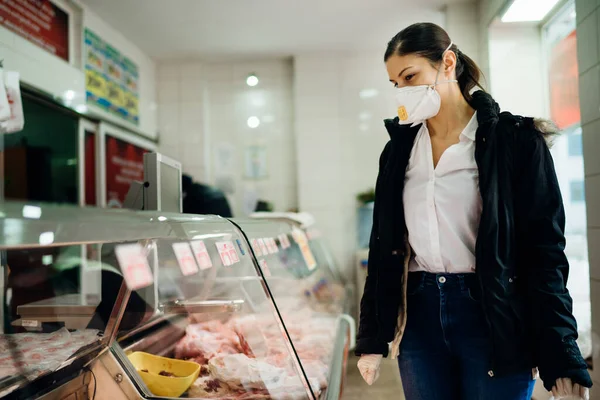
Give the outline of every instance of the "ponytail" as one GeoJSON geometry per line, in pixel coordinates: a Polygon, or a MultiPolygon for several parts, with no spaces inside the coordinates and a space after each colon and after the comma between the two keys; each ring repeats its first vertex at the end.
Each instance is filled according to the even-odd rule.
{"type": "Polygon", "coordinates": [[[483,90],[480,80],[483,74],[475,62],[461,51],[455,46],[451,50],[455,52],[457,58],[456,75],[462,94],[466,101],[470,104],[472,100],[472,91],[476,88],[483,90]]]}

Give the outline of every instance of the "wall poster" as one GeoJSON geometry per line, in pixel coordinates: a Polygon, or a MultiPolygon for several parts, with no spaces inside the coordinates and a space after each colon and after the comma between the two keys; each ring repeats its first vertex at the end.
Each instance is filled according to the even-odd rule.
{"type": "Polygon", "coordinates": [[[132,182],[137,181],[143,182],[144,174],[143,156],[148,150],[108,135],[106,135],[106,180],[107,208],[122,208],[123,204],[132,182]]]}
{"type": "Polygon", "coordinates": [[[139,74],[137,65],[91,31],[85,28],[85,59],[87,103],[98,107],[136,125],[139,125],[139,94],[138,90],[139,74]]]}
{"type": "Polygon", "coordinates": [[[53,54],[69,63],[69,15],[63,10],[48,0],[0,0],[0,25],[19,35],[52,54],[53,54]]]}

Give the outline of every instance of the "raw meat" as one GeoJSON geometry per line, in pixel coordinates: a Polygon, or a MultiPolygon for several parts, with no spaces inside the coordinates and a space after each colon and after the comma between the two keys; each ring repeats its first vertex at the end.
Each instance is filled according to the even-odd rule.
{"type": "Polygon", "coordinates": [[[206,364],[210,359],[219,354],[236,354],[242,352],[238,337],[234,334],[220,334],[207,331],[196,325],[189,325],[186,329],[186,334],[177,344],[175,348],[175,357],[179,359],[192,359],[201,364],[206,364]]]}
{"type": "Polygon", "coordinates": [[[265,388],[271,390],[280,387],[283,383],[284,378],[286,374],[284,369],[273,366],[265,362],[250,358],[243,354],[234,354],[214,357],[209,362],[211,374],[217,379],[226,383],[231,387],[237,389],[261,389],[265,388]]]}

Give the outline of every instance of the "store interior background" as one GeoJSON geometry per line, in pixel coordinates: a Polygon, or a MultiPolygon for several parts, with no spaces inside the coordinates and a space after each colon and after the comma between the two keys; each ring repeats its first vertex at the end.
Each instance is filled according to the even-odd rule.
{"type": "MultiPolygon", "coordinates": [[[[600,153],[600,0],[561,1],[542,22],[502,23],[499,18],[510,1],[486,0],[467,2],[460,0],[374,0],[281,2],[273,0],[234,2],[135,0],[52,0],[70,14],[70,62],[63,61],[0,26],[0,53],[7,69],[20,71],[23,84],[58,99],[73,112],[47,117],[45,108],[25,97],[25,131],[4,138],[7,171],[13,161],[47,173],[46,198],[6,183],[7,196],[87,205],[110,206],[106,170],[96,168],[94,148],[127,143],[149,150],[156,150],[183,163],[183,170],[197,181],[221,188],[227,195],[235,217],[250,214],[258,198],[270,201],[278,212],[296,209],[312,213],[348,279],[355,280],[358,246],[358,194],[374,186],[379,155],[388,138],[381,120],[395,114],[394,91],[389,83],[382,59],[387,40],[412,22],[428,21],[443,25],[459,48],[478,62],[487,77],[487,88],[504,109],[524,115],[558,118],[565,133],[552,150],[567,210],[568,255],[572,266],[569,288],[574,297],[583,351],[600,364],[600,353],[592,350],[592,337],[598,345],[600,328],[600,153]],[[90,29],[132,59],[139,68],[139,125],[131,124],[86,103],[82,45],[84,28],[90,29]],[[247,84],[248,75],[255,74],[259,81],[253,88],[247,84]],[[26,141],[29,155],[13,151],[26,141]],[[52,148],[51,154],[39,156],[40,148],[52,148]],[[103,123],[84,121],[86,115],[103,123]],[[31,165],[32,153],[39,161],[31,165]],[[253,160],[261,166],[253,171],[253,160]]],[[[600,386],[600,368],[595,368],[593,379],[600,386]]]]}

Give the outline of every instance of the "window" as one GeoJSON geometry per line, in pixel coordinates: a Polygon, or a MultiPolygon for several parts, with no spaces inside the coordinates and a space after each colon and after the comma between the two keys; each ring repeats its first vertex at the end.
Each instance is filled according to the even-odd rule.
{"type": "Polygon", "coordinates": [[[584,202],[585,200],[585,193],[584,182],[582,181],[571,181],[570,184],[570,195],[571,201],[572,203],[577,202],[584,202]]]}
{"type": "Polygon", "coordinates": [[[582,135],[580,134],[572,134],[568,136],[568,152],[569,156],[583,156],[582,143],[582,135]]]}

